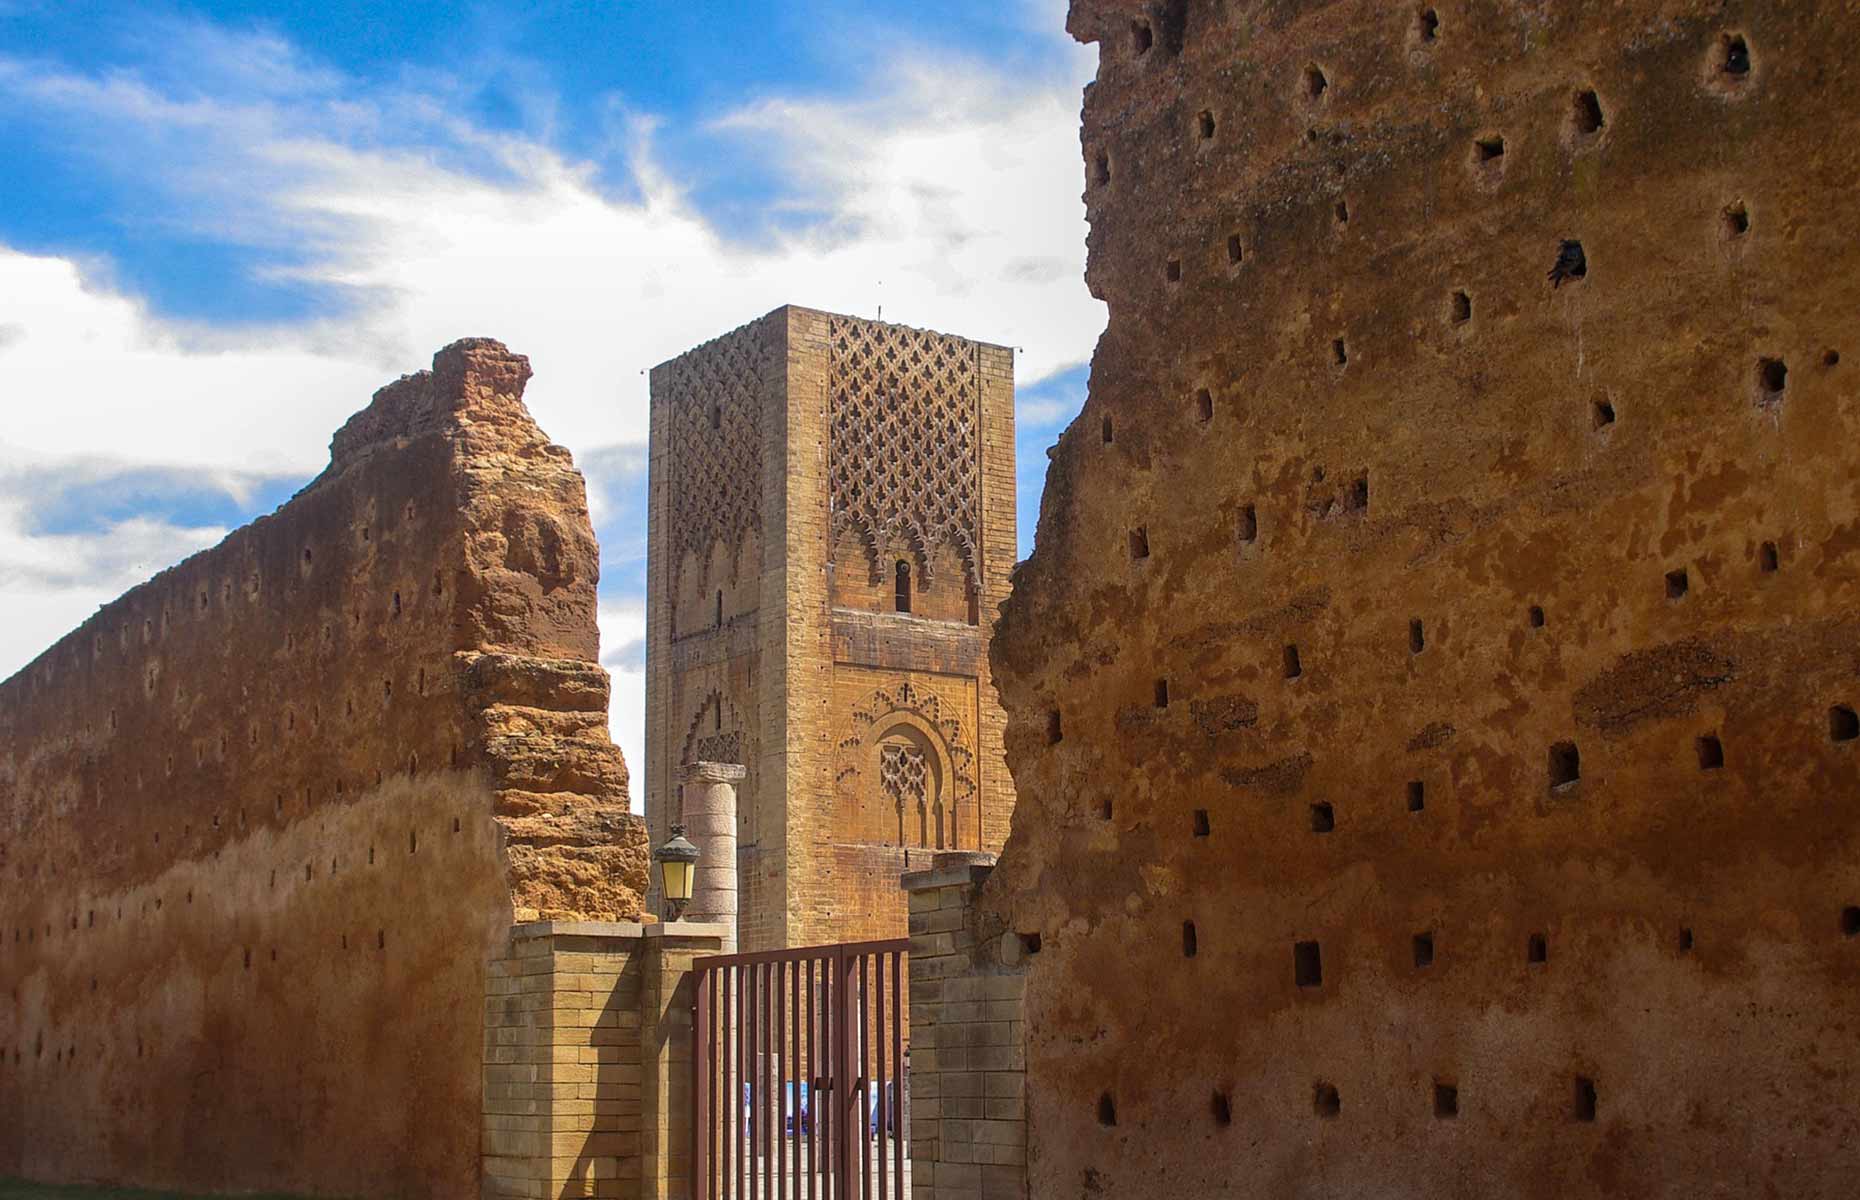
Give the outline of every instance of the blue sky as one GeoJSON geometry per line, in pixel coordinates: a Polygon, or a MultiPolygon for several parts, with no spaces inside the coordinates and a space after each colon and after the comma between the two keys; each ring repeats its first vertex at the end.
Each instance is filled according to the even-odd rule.
{"type": "Polygon", "coordinates": [[[534,360],[531,410],[584,466],[603,548],[603,658],[615,676],[614,735],[639,763],[644,565],[645,368],[784,302],[873,314],[1019,346],[1021,547],[1029,548],[1047,446],[1078,408],[1103,311],[1084,291],[1077,111],[1093,59],[1064,36],[1060,0],[478,5],[37,3],[0,0],[0,154],[10,167],[0,199],[0,506],[0,675],[16,669],[99,604],[284,500],[323,465],[330,433],[377,388],[458,336],[495,335],[534,360]]]}

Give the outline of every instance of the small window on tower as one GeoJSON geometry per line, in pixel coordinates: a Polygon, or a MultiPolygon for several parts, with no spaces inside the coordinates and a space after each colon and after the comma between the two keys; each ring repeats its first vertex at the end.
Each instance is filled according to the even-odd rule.
{"type": "Polygon", "coordinates": [[[911,602],[911,584],[910,567],[907,562],[901,560],[896,563],[895,574],[895,611],[908,614],[912,611],[911,602]]]}
{"type": "Polygon", "coordinates": [[[720,627],[723,622],[723,593],[720,589],[716,594],[715,601],[715,626],[720,627]]]}

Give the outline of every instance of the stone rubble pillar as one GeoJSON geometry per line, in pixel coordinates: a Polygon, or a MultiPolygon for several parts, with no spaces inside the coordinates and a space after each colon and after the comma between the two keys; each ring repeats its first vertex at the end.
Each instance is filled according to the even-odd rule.
{"type": "Polygon", "coordinates": [[[683,787],[683,821],[688,839],[701,851],[693,897],[685,915],[685,920],[724,925],[728,931],[721,954],[735,953],[738,949],[737,806],[736,784],[746,777],[746,767],[734,763],[700,762],[686,765],[679,776],[683,787]]]}

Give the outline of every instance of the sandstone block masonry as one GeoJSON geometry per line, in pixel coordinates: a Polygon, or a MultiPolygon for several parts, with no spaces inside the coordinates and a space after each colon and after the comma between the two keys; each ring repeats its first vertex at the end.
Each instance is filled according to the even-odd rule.
{"type": "Polygon", "coordinates": [[[1860,821],[1853,803],[1860,746],[1860,384],[1856,362],[1860,22],[1842,5],[1673,0],[1441,3],[1074,0],[1069,27],[1100,53],[1084,109],[1082,176],[1091,229],[1088,283],[1110,306],[1083,413],[1054,450],[1035,553],[1019,572],[993,646],[1019,803],[1010,842],[984,894],[1017,932],[1041,937],[1026,995],[1032,1191],[1050,1196],[1849,1196],[1859,1170],[1860,821]]]}
{"type": "Polygon", "coordinates": [[[684,1200],[690,1195],[692,960],[722,951],[724,927],[686,922],[644,925],[608,922],[538,922],[513,927],[506,950],[489,964],[484,1022],[484,1196],[501,1198],[620,1197],[629,1200],[684,1200]]]}
{"type": "Polygon", "coordinates": [[[901,881],[909,902],[911,1051],[910,1110],[911,1200],[1021,1200],[1028,1195],[1024,1007],[1026,965],[1039,944],[1002,928],[998,915],[978,902],[995,859],[985,853],[951,853],[937,856],[930,869],[905,875],[901,881]]]}
{"type": "Polygon", "coordinates": [[[579,474],[521,404],[529,363],[493,341],[471,340],[441,350],[431,368],[386,387],[334,437],[330,467],[286,505],[113,602],[0,687],[0,1112],[0,1175],[125,1181],[176,1188],[455,1197],[478,1193],[486,961],[503,955],[513,920],[637,918],[648,862],[643,825],[628,813],[626,768],[606,732],[607,678],[597,665],[597,554],[579,474]]]}
{"type": "Polygon", "coordinates": [[[746,773],[738,787],[740,932],[743,950],[903,935],[905,915],[895,880],[940,850],[998,848],[1013,805],[986,645],[1016,557],[1011,351],[956,336],[790,306],[780,309],[652,370],[646,814],[658,839],[680,818],[679,768],[696,762],[741,763],[746,773]]]}

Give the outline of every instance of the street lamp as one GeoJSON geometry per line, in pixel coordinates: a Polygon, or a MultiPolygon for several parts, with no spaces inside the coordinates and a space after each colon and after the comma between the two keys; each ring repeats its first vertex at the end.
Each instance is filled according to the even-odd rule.
{"type": "Polygon", "coordinates": [[[675,823],[671,828],[672,838],[654,851],[654,858],[659,866],[667,919],[673,921],[679,920],[693,894],[696,866],[701,854],[698,848],[684,837],[685,827],[675,823]]]}

